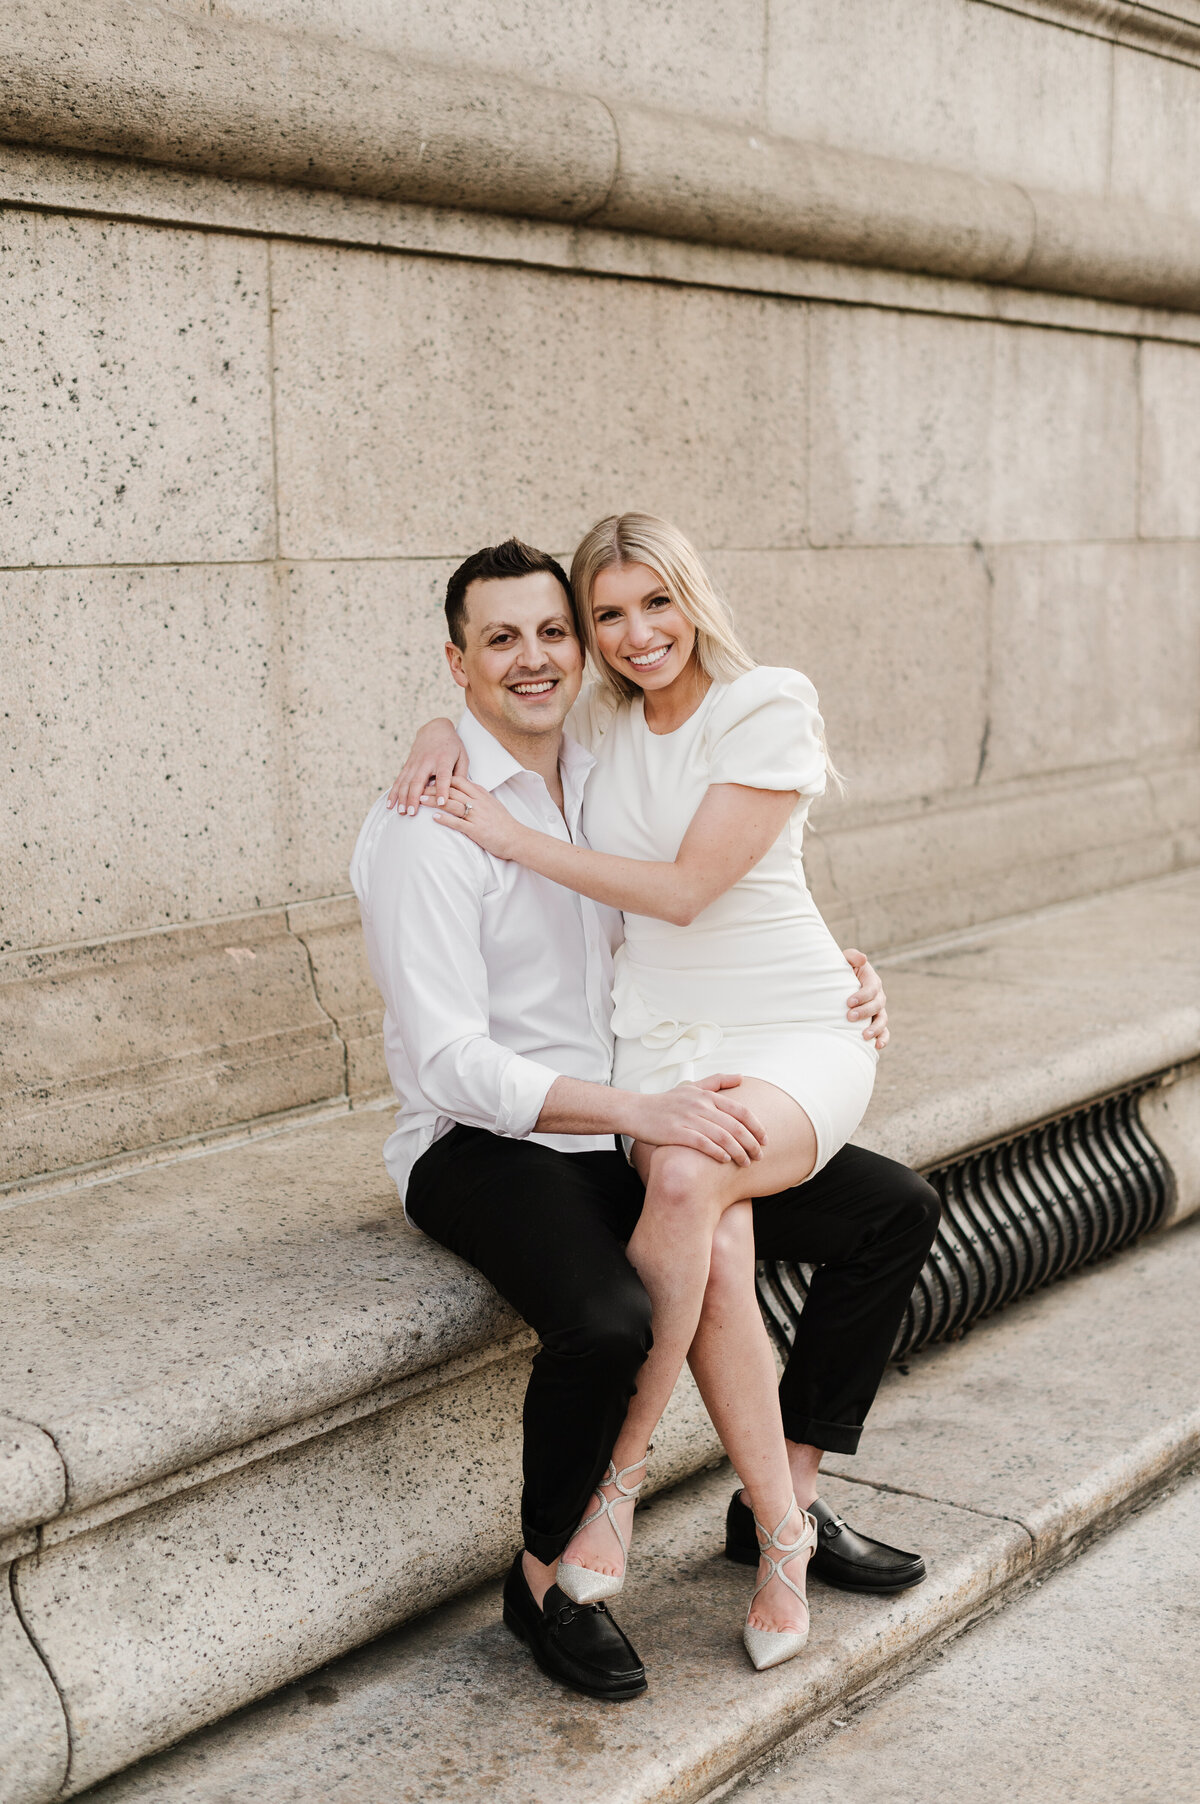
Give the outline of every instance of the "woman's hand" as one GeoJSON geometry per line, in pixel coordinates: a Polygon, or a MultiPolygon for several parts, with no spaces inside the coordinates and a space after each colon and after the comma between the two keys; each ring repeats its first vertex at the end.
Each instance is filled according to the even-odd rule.
{"type": "MultiPolygon", "coordinates": [[[[466,778],[456,778],[450,783],[445,803],[434,814],[435,821],[466,836],[485,851],[499,858],[520,860],[523,842],[531,837],[531,830],[522,826],[488,790],[466,778]]],[[[427,795],[424,800],[426,806],[434,805],[427,795]]]]}
{"type": "Polygon", "coordinates": [[[880,1053],[886,1046],[890,1038],[886,1005],[886,998],[881,980],[864,953],[854,948],[844,949],[844,955],[854,972],[859,984],[858,990],[847,999],[847,1018],[852,1021],[866,1020],[862,1038],[874,1044],[880,1053]]]}
{"type": "Polygon", "coordinates": [[[427,722],[419,729],[407,759],[388,794],[387,808],[396,808],[399,815],[415,815],[417,807],[426,796],[440,806],[448,796],[454,776],[465,778],[469,771],[466,751],[451,722],[443,717],[427,722]]]}

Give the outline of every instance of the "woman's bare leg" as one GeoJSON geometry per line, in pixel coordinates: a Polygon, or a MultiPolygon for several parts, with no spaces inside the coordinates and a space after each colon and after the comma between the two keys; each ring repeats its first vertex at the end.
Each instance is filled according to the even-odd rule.
{"type": "MultiPolygon", "coordinates": [[[[746,1079],[739,1094],[764,1124],[767,1135],[762,1158],[749,1167],[718,1163],[688,1148],[635,1146],[635,1162],[646,1184],[646,1202],[627,1252],[650,1297],[653,1308],[654,1347],[639,1375],[637,1389],[612,1456],[618,1472],[643,1460],[695,1336],[709,1280],[714,1234],[727,1209],[748,1197],[774,1194],[806,1178],[816,1160],[816,1137],[805,1112],[781,1090],[760,1080],[746,1079]]],[[[601,1573],[620,1573],[622,1556],[607,1522],[602,1520],[574,1536],[563,1558],[601,1573]]],[[[627,1540],[631,1533],[633,1505],[621,1504],[617,1513],[627,1540]]],[[[639,1464],[629,1477],[636,1483],[643,1471],[639,1464]]],[[[792,1494],[788,1491],[772,1528],[792,1494]]]]}
{"type": "MultiPolygon", "coordinates": [[[[744,1486],[754,1515],[771,1532],[784,1522],[783,1541],[797,1540],[801,1525],[799,1515],[791,1512],[794,1491],[779,1406],[776,1367],[756,1296],[752,1204],[740,1201],[725,1212],[714,1234],[709,1282],[688,1361],[709,1414],[744,1486]]],[[[784,1585],[773,1579],[756,1598],[750,1620],[753,1626],[773,1630],[800,1630],[805,1626],[807,1610],[784,1585]]],[[[783,1568],[803,1593],[808,1555],[783,1568]]],[[[768,1570],[760,1566],[760,1581],[768,1570]]]]}

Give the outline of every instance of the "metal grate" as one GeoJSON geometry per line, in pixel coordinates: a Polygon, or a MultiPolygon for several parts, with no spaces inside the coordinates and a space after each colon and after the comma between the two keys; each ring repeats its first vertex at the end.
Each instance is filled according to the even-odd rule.
{"type": "MultiPolygon", "coordinates": [[[[1167,1206],[1172,1179],[1164,1157],[1142,1128],[1136,1104],[1146,1085],[1120,1093],[926,1174],[943,1199],[941,1226],[901,1322],[892,1356],[897,1359],[933,1341],[956,1337],[981,1318],[1061,1276],[1125,1246],[1159,1222],[1167,1206]]],[[[790,1346],[807,1293],[811,1267],[760,1261],[757,1290],[769,1330],[782,1349],[790,1346]]]]}

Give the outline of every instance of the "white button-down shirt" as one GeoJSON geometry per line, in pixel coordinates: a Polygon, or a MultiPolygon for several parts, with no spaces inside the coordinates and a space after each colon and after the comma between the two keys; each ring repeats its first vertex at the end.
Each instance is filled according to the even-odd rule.
{"type": "MultiPolygon", "coordinates": [[[[387,1067],[399,1104],[395,1129],[384,1145],[385,1163],[403,1199],[412,1167],[434,1140],[459,1123],[573,1152],[613,1149],[613,1136],[545,1134],[533,1131],[553,1081],[559,1074],[607,1085],[612,1063],[611,1008],[612,956],[621,936],[621,915],[514,863],[492,858],[465,837],[434,822],[428,809],[402,819],[379,798],[370,810],[357,841],[349,875],[360,905],[370,967],[385,1002],[383,1033],[387,1067]]],[[[474,781],[489,789],[518,820],[561,839],[583,843],[579,822],[584,783],[595,760],[566,735],[559,755],[566,823],[539,775],[523,768],[468,711],[458,724],[474,781]]]]}

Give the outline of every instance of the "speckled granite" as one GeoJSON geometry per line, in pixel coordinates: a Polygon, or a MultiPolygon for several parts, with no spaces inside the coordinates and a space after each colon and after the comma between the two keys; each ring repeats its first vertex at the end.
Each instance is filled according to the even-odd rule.
{"type": "Polygon", "coordinates": [[[0,386],[11,447],[6,476],[5,544],[21,551],[3,562],[50,566],[191,562],[265,558],[274,552],[266,243],[232,235],[160,230],[142,225],[6,209],[0,219],[0,252],[6,273],[0,299],[6,353],[0,386]]]}
{"type": "Polygon", "coordinates": [[[609,495],[637,496],[641,507],[700,531],[708,544],[803,544],[807,311],[773,298],[573,277],[568,299],[559,276],[539,270],[282,243],[272,251],[281,552],[294,560],[449,557],[514,530],[533,544],[569,548],[609,495]],[[528,419],[514,467],[513,408],[517,395],[528,419]],[[616,381],[622,404],[597,407],[598,386],[616,381]]]}
{"type": "Polygon", "coordinates": [[[9,1375],[7,1406],[52,1433],[69,1473],[71,1508],[84,1508],[487,1342],[519,1325],[483,1279],[404,1223],[398,1197],[380,1159],[388,1117],[367,1112],[0,1213],[1,1366],[9,1375]]]}
{"type": "Polygon", "coordinates": [[[0,639],[9,708],[15,716],[32,781],[9,785],[2,840],[6,873],[1,950],[88,943],[150,926],[243,915],[271,898],[287,843],[287,819],[263,799],[286,788],[288,741],[279,724],[286,691],[278,584],[269,563],[147,564],[4,572],[0,639]]]}

